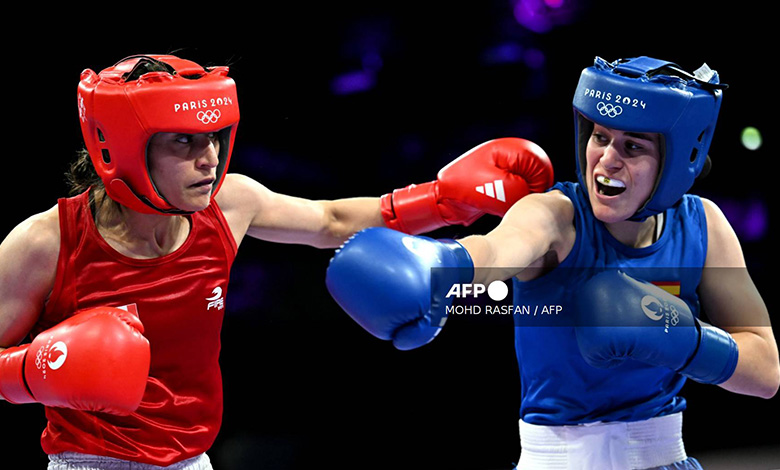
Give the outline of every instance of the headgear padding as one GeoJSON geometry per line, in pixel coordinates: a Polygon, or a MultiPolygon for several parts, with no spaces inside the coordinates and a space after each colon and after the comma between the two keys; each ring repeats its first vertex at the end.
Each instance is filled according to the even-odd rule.
{"type": "Polygon", "coordinates": [[[691,187],[705,165],[722,98],[722,90],[728,86],[720,84],[718,74],[704,65],[692,75],[673,63],[646,57],[623,59],[609,63],[597,57],[593,66],[583,70],[573,99],[578,178],[585,189],[585,148],[594,123],[609,128],[627,132],[657,133],[661,135],[661,158],[659,174],[650,197],[631,219],[640,220],[674,206],[691,187]]]}
{"type": "Polygon", "coordinates": [[[84,140],[94,166],[110,197],[117,202],[138,212],[156,214],[181,214],[186,212],[172,206],[157,190],[148,172],[147,149],[150,138],[160,132],[189,134],[218,133],[220,145],[219,163],[211,197],[217,194],[227,171],[239,118],[239,111],[235,83],[228,75],[228,67],[204,68],[196,63],[170,55],[140,55],[126,58],[98,74],[88,69],[82,72],[78,90],[78,108],[84,140]]]}

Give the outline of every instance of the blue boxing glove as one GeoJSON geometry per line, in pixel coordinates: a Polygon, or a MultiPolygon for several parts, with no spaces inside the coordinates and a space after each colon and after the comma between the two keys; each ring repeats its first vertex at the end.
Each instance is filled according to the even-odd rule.
{"type": "Polygon", "coordinates": [[[706,324],[695,318],[690,309],[684,301],[649,283],[637,280],[620,271],[610,270],[596,275],[586,282],[582,290],[576,296],[577,316],[576,337],[580,351],[586,361],[593,366],[604,368],[617,366],[629,358],[653,365],[667,367],[701,383],[719,384],[730,378],[736,367],[738,356],[738,349],[734,340],[727,332],[706,324]]]}
{"type": "Polygon", "coordinates": [[[395,347],[401,350],[415,349],[431,341],[440,331],[446,320],[445,307],[452,303],[445,297],[452,284],[472,282],[474,273],[473,262],[464,247],[452,240],[435,240],[427,237],[413,236],[382,227],[366,229],[354,235],[337,251],[331,260],[326,275],[326,285],[332,297],[354,320],[375,337],[392,341],[395,347]]]}

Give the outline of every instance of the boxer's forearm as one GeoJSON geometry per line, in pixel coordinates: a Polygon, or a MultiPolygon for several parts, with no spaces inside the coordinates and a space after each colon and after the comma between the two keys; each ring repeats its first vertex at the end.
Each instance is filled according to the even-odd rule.
{"type": "Polygon", "coordinates": [[[732,336],[739,347],[740,355],[735,371],[731,378],[719,386],[732,392],[742,394],[764,398],[771,398],[777,393],[780,382],[780,365],[778,361],[778,352],[776,344],[773,338],[771,327],[756,327],[749,330],[732,332],[732,336]]]}
{"type": "Polygon", "coordinates": [[[351,236],[360,230],[370,227],[380,227],[385,225],[380,210],[380,198],[361,197],[355,198],[340,199],[331,201],[319,201],[323,209],[323,218],[322,227],[318,234],[315,245],[322,248],[334,248],[339,246],[351,236]]]}

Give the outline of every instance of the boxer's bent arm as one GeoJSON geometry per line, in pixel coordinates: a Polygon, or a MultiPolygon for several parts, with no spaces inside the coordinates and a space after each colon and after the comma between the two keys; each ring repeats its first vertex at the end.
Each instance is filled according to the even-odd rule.
{"type": "Polygon", "coordinates": [[[546,193],[532,194],[518,201],[505,215],[497,227],[486,235],[477,235],[464,238],[460,242],[467,250],[471,256],[475,267],[475,283],[488,283],[494,280],[504,280],[517,276],[524,280],[532,279],[545,267],[556,264],[564,259],[572,247],[574,239],[573,208],[571,201],[558,191],[552,191],[546,193]]]}
{"type": "Polygon", "coordinates": [[[321,248],[337,248],[351,235],[364,228],[385,225],[380,210],[380,201],[378,197],[352,198],[329,201],[316,201],[275,193],[251,178],[236,174],[228,174],[217,197],[217,201],[223,211],[238,244],[245,235],[272,242],[305,244],[321,248]]]}
{"type": "Polygon", "coordinates": [[[48,211],[33,216],[16,226],[6,237],[0,245],[0,350],[19,344],[26,337],[37,320],[48,296],[53,288],[59,251],[59,211],[54,207],[48,211]]]}
{"type": "Polygon", "coordinates": [[[778,358],[778,349],[770,323],[767,308],[748,272],[740,244],[732,228],[725,217],[715,204],[707,200],[703,200],[707,218],[708,246],[706,262],[699,291],[704,312],[711,323],[730,333],[739,347],[739,357],[736,369],[732,377],[720,386],[733,392],[767,398],[774,396],[780,384],[780,362],[778,358]]]}

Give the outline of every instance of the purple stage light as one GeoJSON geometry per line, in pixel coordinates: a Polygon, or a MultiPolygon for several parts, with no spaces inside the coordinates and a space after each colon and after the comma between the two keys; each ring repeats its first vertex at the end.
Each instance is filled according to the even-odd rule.
{"type": "Polygon", "coordinates": [[[577,12],[583,8],[584,4],[577,4],[576,6],[572,0],[514,0],[513,5],[513,14],[515,19],[520,25],[533,32],[541,34],[549,32],[557,26],[568,24],[574,22],[577,16],[577,12]]]}
{"type": "Polygon", "coordinates": [[[766,237],[769,229],[769,212],[765,201],[756,199],[748,200],[718,200],[717,203],[741,240],[748,242],[760,241],[766,237]]]}
{"type": "Polygon", "coordinates": [[[373,88],[376,82],[374,74],[367,71],[360,70],[345,73],[335,77],[331,83],[331,89],[334,94],[339,95],[344,95],[362,92],[364,92],[373,88]]]}

